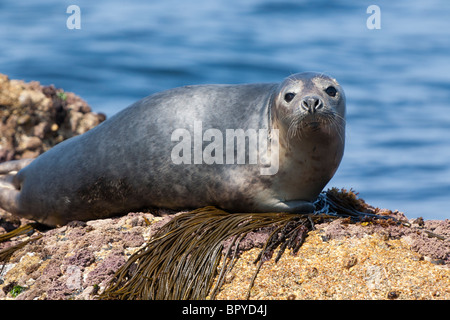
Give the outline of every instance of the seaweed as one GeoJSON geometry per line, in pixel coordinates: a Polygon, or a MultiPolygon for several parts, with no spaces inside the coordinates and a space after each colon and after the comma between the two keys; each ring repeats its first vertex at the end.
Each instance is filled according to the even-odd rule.
{"type": "MultiPolygon", "coordinates": [[[[18,244],[8,247],[0,251],[0,274],[2,274],[4,267],[6,263],[10,258],[13,254],[13,253],[22,248],[27,244],[36,240],[42,237],[42,234],[30,239],[18,243],[18,244]]],[[[5,242],[15,237],[26,234],[32,234],[37,226],[37,223],[30,223],[4,234],[0,235],[0,243],[5,242]]]]}
{"type": "Polygon", "coordinates": [[[276,213],[229,213],[214,207],[207,207],[181,214],[173,219],[156,233],[146,246],[130,257],[126,264],[118,270],[99,299],[115,299],[134,300],[161,299],[165,300],[178,299],[189,300],[214,299],[224,281],[226,274],[231,271],[238,256],[239,243],[249,232],[269,227],[273,230],[254,263],[258,265],[247,292],[247,299],[251,298],[250,293],[262,264],[271,259],[275,251],[279,248],[275,261],[279,260],[287,248],[293,255],[297,254],[309,231],[314,229],[314,224],[326,219],[349,218],[353,221],[362,221],[368,218],[372,219],[379,218],[384,219],[393,218],[378,215],[368,212],[370,208],[351,190],[333,188],[321,193],[316,203],[316,211],[310,214],[276,213]],[[223,244],[228,238],[233,240],[226,251],[223,244]],[[218,275],[215,285],[212,281],[218,275]],[[223,265],[219,268],[221,260],[223,265]]]}

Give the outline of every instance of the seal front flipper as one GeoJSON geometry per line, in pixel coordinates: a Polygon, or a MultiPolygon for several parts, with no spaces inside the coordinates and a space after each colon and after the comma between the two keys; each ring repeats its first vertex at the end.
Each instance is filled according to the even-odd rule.
{"type": "Polygon", "coordinates": [[[298,200],[294,200],[290,201],[280,201],[273,206],[273,211],[278,212],[300,213],[312,213],[315,211],[315,207],[313,203],[308,201],[298,200]]]}

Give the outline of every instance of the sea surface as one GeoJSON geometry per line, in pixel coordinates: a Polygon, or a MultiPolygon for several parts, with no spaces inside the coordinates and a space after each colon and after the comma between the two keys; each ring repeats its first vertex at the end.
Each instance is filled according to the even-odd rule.
{"type": "Polygon", "coordinates": [[[125,1],[49,0],[1,0],[0,5],[0,71],[12,79],[35,80],[45,85],[51,84],[79,95],[89,103],[94,111],[110,116],[139,99],[155,92],[187,84],[220,83],[277,82],[290,74],[305,71],[325,72],[336,78],[345,90],[347,99],[347,127],[345,156],[338,171],[327,187],[352,188],[369,203],[375,206],[403,211],[409,218],[450,219],[450,0],[375,1],[355,0],[332,1],[270,0],[125,1]],[[71,4],[80,7],[80,29],[68,29],[66,20],[76,17],[66,10],[71,4]],[[367,8],[376,4],[380,10],[378,16],[367,8]],[[380,29],[368,29],[367,20],[370,26],[379,21],[380,29]]]}

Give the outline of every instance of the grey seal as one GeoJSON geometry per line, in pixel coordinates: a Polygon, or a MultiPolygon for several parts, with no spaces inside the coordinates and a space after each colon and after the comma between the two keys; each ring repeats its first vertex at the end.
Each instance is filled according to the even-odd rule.
{"type": "Polygon", "coordinates": [[[88,220],[108,217],[145,208],[189,209],[212,205],[231,212],[311,212],[314,208],[313,202],[335,173],[343,156],[345,140],[345,94],[336,80],[324,74],[306,72],[289,76],[281,83],[202,85],[185,86],[153,94],[133,104],[87,132],[62,142],[33,160],[21,160],[0,164],[0,207],[14,214],[52,226],[65,224],[73,220],[88,220]],[[250,129],[267,134],[267,138],[259,136],[258,147],[267,144],[271,149],[253,149],[249,146],[256,140],[249,136],[250,129]],[[221,141],[229,132],[236,133],[229,141],[237,141],[231,149],[221,141]],[[260,168],[272,166],[274,170],[263,173],[260,168]],[[245,155],[244,163],[237,161],[239,154],[245,155]],[[236,132],[244,132],[244,141],[238,136],[236,132]]]}

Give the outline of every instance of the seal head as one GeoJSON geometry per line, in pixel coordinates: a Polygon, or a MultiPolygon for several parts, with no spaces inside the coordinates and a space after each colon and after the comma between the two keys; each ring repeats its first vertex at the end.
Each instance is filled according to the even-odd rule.
{"type": "MultiPolygon", "coordinates": [[[[307,72],[292,75],[284,80],[276,89],[270,108],[270,127],[279,130],[279,171],[271,180],[271,190],[276,190],[277,194],[272,198],[279,199],[279,203],[270,203],[282,211],[306,211],[315,209],[311,204],[336,172],[343,155],[345,143],[345,127],[346,101],[344,91],[336,80],[324,74],[312,72],[307,72]]],[[[266,195],[266,200],[271,198],[266,195]]],[[[263,190],[260,194],[266,194],[263,190]]]]}
{"type": "MultiPolygon", "coordinates": [[[[330,134],[335,133],[342,134],[345,127],[345,96],[342,89],[335,79],[322,74],[308,72],[292,75],[283,81],[278,90],[278,95],[275,101],[276,106],[273,109],[274,126],[284,131],[281,136],[291,140],[295,137],[301,139],[301,134],[306,134],[320,130],[326,130],[330,134]]],[[[344,137],[340,136],[342,142],[344,142],[344,137]]]]}

